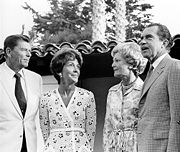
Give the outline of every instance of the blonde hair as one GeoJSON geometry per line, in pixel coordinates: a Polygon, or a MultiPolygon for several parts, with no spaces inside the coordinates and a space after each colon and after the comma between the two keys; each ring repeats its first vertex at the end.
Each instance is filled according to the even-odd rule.
{"type": "Polygon", "coordinates": [[[147,63],[147,59],[144,58],[141,53],[141,49],[139,45],[137,43],[133,42],[123,42],[125,43],[120,43],[115,46],[111,53],[112,57],[114,57],[114,55],[118,53],[130,66],[130,69],[137,75],[141,74],[144,70],[147,63]]]}

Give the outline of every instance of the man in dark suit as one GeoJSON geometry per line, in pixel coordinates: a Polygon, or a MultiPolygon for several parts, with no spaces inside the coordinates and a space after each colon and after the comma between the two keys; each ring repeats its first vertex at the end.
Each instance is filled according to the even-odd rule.
{"type": "Polygon", "coordinates": [[[146,27],[142,33],[140,44],[142,51],[143,56],[148,59],[151,64],[152,69],[145,80],[139,105],[139,117],[137,135],[138,148],[138,152],[180,152],[180,61],[172,58],[168,54],[170,49],[172,45],[172,39],[169,31],[166,26],[156,23],[154,23],[146,27]]]}
{"type": "Polygon", "coordinates": [[[6,58],[6,62],[2,63],[0,66],[0,152],[37,152],[37,139],[35,119],[38,110],[39,100],[41,95],[42,87],[42,80],[41,76],[24,68],[28,66],[31,55],[31,46],[28,38],[22,35],[11,35],[6,38],[4,42],[4,49],[6,58]]]}

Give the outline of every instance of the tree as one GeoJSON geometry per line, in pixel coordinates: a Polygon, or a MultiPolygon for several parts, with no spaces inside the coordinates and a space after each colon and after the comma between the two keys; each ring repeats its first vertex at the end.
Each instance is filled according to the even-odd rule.
{"type": "Polygon", "coordinates": [[[125,30],[126,24],[126,9],[125,0],[116,0],[115,3],[116,12],[115,15],[115,36],[117,41],[124,41],[126,37],[126,28],[125,30]]]}
{"type": "Polygon", "coordinates": [[[99,39],[105,41],[99,38],[104,38],[104,34],[103,32],[106,27],[105,35],[106,33],[106,39],[111,39],[118,35],[117,39],[124,38],[124,27],[125,21],[121,22],[121,19],[116,18],[116,14],[119,18],[123,11],[127,11],[125,12],[127,23],[128,23],[125,28],[126,30],[126,40],[133,37],[139,38],[140,32],[146,25],[150,23],[152,15],[147,13],[147,10],[152,8],[153,6],[149,4],[143,3],[139,0],[106,0],[104,5],[104,0],[95,0],[91,3],[92,0],[74,0],[74,3],[70,0],[48,0],[50,7],[51,11],[44,15],[40,14],[32,8],[26,3],[25,4],[24,8],[32,12],[34,21],[34,26],[31,35],[41,35],[41,41],[39,41],[41,44],[50,42],[55,43],[61,43],[65,41],[72,43],[77,43],[85,39],[92,41],[92,32],[93,34],[93,41],[99,39]],[[94,21],[94,17],[95,15],[100,22],[92,22],[92,17],[94,21]],[[106,14],[106,23],[105,21],[103,8],[106,14]],[[100,8],[93,7],[91,6],[95,4],[94,6],[99,6],[100,8]],[[125,1],[125,6],[123,5],[125,1]],[[115,10],[117,6],[117,11],[115,10]],[[106,9],[105,9],[105,5],[106,5],[106,9]],[[92,27],[94,30],[93,32],[92,27]]]}
{"type": "MultiPolygon", "coordinates": [[[[126,39],[133,38],[135,38],[134,37],[138,39],[140,36],[140,32],[147,24],[151,23],[151,20],[153,16],[152,14],[147,13],[147,10],[152,9],[153,6],[149,4],[141,2],[143,1],[141,0],[125,0],[126,6],[126,18],[127,22],[126,29],[126,39]]],[[[107,23],[107,33],[110,33],[115,36],[115,9],[116,5],[115,0],[105,0],[106,3],[108,7],[107,6],[106,11],[109,17],[107,23]]]]}
{"type": "Polygon", "coordinates": [[[92,0],[93,4],[93,9],[92,14],[93,12],[92,21],[92,41],[101,40],[99,41],[105,42],[105,37],[106,23],[105,10],[106,6],[104,0],[92,0]]]}
{"type": "Polygon", "coordinates": [[[92,31],[92,30],[88,28],[91,27],[91,12],[93,11],[89,11],[91,8],[91,4],[87,2],[85,3],[84,4],[84,0],[75,0],[74,2],[67,0],[60,1],[56,0],[48,0],[50,5],[51,12],[50,12],[45,15],[41,15],[30,6],[27,3],[22,7],[32,12],[33,16],[33,20],[35,24],[33,28],[33,29],[37,34],[41,34],[42,36],[41,40],[42,39],[41,43],[45,43],[49,42],[60,43],[64,41],[67,41],[71,43],[76,43],[84,38],[89,40],[91,39],[92,31]],[[83,5],[84,7],[81,6],[83,5]]]}
{"type": "Polygon", "coordinates": [[[142,4],[138,4],[138,0],[128,0],[126,3],[126,7],[129,8],[126,13],[126,14],[130,14],[126,16],[129,24],[127,26],[126,30],[127,34],[127,38],[135,37],[139,38],[140,36],[141,31],[145,28],[147,24],[151,23],[151,20],[153,15],[148,13],[147,12],[148,9],[152,9],[153,6],[149,4],[144,3],[142,4]]]}

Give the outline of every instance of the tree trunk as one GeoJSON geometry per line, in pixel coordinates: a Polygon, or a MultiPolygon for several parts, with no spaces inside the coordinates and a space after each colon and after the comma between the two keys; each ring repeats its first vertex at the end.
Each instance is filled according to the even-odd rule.
{"type": "Polygon", "coordinates": [[[115,28],[116,26],[115,34],[117,41],[121,41],[121,42],[125,40],[126,36],[126,32],[125,27],[127,23],[126,16],[125,17],[126,11],[126,7],[125,0],[116,0],[116,7],[115,22],[115,28]]]}
{"type": "Polygon", "coordinates": [[[105,36],[106,24],[105,9],[106,5],[104,0],[92,0],[93,4],[93,9],[92,24],[92,40],[93,42],[99,40],[103,42],[105,42],[105,36]]]}

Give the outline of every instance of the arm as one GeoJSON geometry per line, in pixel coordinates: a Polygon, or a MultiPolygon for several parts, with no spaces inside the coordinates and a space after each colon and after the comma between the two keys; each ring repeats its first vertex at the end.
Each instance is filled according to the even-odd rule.
{"type": "Polygon", "coordinates": [[[170,126],[168,142],[167,152],[173,152],[171,151],[178,152],[180,151],[180,124],[177,122],[180,122],[180,62],[174,62],[172,66],[170,67],[168,79],[168,90],[169,96],[170,114],[171,119],[170,122],[170,126]]]}
{"type": "Polygon", "coordinates": [[[43,96],[40,101],[39,109],[39,113],[40,125],[44,141],[44,143],[45,143],[49,135],[50,131],[49,128],[50,130],[49,117],[48,113],[47,98],[44,96],[43,96]]]}
{"type": "Polygon", "coordinates": [[[111,96],[109,92],[107,98],[106,112],[104,125],[103,134],[103,146],[104,152],[108,152],[109,150],[109,142],[110,144],[109,139],[110,141],[109,137],[113,128],[112,129],[112,125],[110,121],[108,120],[111,120],[112,116],[111,118],[110,105],[111,100],[110,102],[110,96],[111,96]]]}
{"type": "Polygon", "coordinates": [[[89,100],[89,102],[86,109],[86,121],[85,119],[86,125],[85,123],[86,129],[87,137],[89,141],[92,148],[92,150],[94,146],[94,142],[96,127],[96,108],[95,101],[93,93],[90,93],[89,100]]]}

